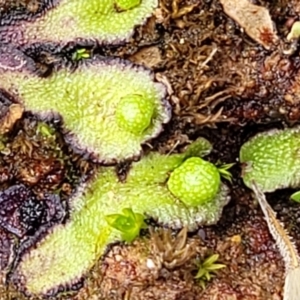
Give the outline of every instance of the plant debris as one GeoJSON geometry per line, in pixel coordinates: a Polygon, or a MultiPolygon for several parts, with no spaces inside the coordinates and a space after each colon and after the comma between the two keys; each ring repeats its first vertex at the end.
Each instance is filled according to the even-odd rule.
{"type": "MultiPolygon", "coordinates": [[[[23,114],[24,108],[21,104],[11,104],[3,117],[1,117],[0,122],[0,134],[4,134],[10,131],[14,125],[16,121],[20,119],[21,118],[23,114]]],[[[3,108],[3,106],[1,106],[1,111],[3,108]]]]}
{"type": "Polygon", "coordinates": [[[264,7],[253,4],[248,0],[220,0],[226,14],[232,18],[245,30],[247,34],[257,42],[262,45],[267,49],[269,49],[277,43],[275,42],[279,39],[274,29],[274,24],[271,18],[269,11],[264,7]]]}
{"type": "Polygon", "coordinates": [[[276,215],[272,209],[269,205],[263,192],[259,189],[253,180],[252,186],[255,196],[258,201],[265,216],[269,229],[284,260],[286,272],[284,290],[284,300],[298,300],[300,292],[300,288],[298,282],[299,277],[300,273],[300,257],[294,243],[291,240],[288,234],[284,228],[277,219],[276,215]]]}

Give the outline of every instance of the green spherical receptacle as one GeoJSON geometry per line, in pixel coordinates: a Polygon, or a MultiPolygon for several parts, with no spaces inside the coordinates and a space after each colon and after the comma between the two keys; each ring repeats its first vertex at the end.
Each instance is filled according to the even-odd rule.
{"type": "Polygon", "coordinates": [[[128,131],[136,135],[141,134],[150,126],[151,122],[154,112],[154,103],[151,99],[147,99],[140,95],[129,95],[122,98],[118,104],[116,110],[116,120],[119,127],[128,131]]]}
{"type": "Polygon", "coordinates": [[[198,157],[193,157],[188,159],[184,162],[176,169],[172,172],[168,181],[167,185],[172,194],[187,205],[190,206],[196,206],[204,203],[211,200],[215,197],[218,192],[221,183],[220,176],[218,169],[212,164],[198,157]]]}

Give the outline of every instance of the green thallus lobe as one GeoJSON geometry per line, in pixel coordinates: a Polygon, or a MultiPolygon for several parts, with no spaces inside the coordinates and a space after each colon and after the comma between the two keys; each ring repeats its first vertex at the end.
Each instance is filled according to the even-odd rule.
{"type": "Polygon", "coordinates": [[[300,153],[299,149],[300,139],[300,127],[296,127],[283,130],[272,130],[258,134],[242,146],[240,152],[240,161],[243,165],[243,169],[242,174],[244,182],[250,189],[252,185],[252,181],[255,181],[259,188],[264,192],[272,192],[278,189],[285,188],[295,188],[300,187],[300,153]]]}
{"type": "Polygon", "coordinates": [[[0,39],[5,41],[23,45],[27,44],[51,42],[56,43],[65,44],[71,41],[84,40],[96,40],[100,42],[115,43],[128,39],[134,31],[135,26],[143,24],[152,13],[158,4],[158,0],[60,0],[55,3],[54,7],[47,9],[45,13],[41,16],[32,18],[28,17],[28,20],[14,21],[4,27],[0,34],[0,39]],[[18,34],[13,34],[16,30],[18,34]]]}
{"type": "Polygon", "coordinates": [[[228,203],[228,188],[220,182],[217,194],[214,198],[195,206],[190,206],[184,203],[170,192],[167,186],[167,181],[170,174],[190,157],[196,157],[205,155],[211,150],[211,146],[206,139],[199,139],[182,154],[162,155],[155,153],[151,153],[132,165],[125,182],[119,182],[113,167],[101,167],[90,182],[89,181],[83,191],[79,191],[72,201],[70,219],[65,225],[58,225],[40,242],[38,247],[30,251],[23,256],[15,275],[19,278],[24,278],[24,284],[29,294],[39,294],[54,290],[57,286],[69,284],[77,280],[91,268],[103,253],[107,245],[112,242],[125,239],[132,240],[143,224],[140,217],[136,218],[131,216],[145,215],[173,228],[180,228],[185,225],[191,230],[196,229],[199,224],[213,224],[217,222],[224,206],[228,203]],[[128,221],[128,231],[120,231],[118,219],[123,216],[121,223],[128,221]],[[43,270],[42,274],[35,270],[43,270]]]}
{"type": "Polygon", "coordinates": [[[145,69],[117,59],[101,59],[97,57],[84,60],[76,70],[72,72],[66,68],[62,68],[48,77],[44,78],[34,74],[30,69],[34,68],[34,63],[20,52],[14,49],[9,49],[15,53],[14,59],[5,56],[5,46],[0,51],[0,74],[1,78],[0,87],[24,104],[25,108],[44,117],[48,117],[54,114],[58,114],[62,116],[66,133],[65,137],[67,141],[82,150],[86,149],[99,161],[110,164],[140,155],[141,145],[159,134],[163,124],[169,121],[171,114],[169,103],[165,100],[166,90],[163,84],[155,82],[153,73],[145,69]]]}

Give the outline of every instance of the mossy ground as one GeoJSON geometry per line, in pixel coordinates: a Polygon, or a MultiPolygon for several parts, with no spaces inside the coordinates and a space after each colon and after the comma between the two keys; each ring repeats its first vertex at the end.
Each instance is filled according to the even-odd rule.
{"type": "MultiPolygon", "coordinates": [[[[157,73],[167,76],[174,91],[172,98],[174,116],[167,130],[151,145],[155,150],[165,153],[178,150],[199,135],[206,137],[214,144],[214,149],[209,158],[213,163],[219,159],[224,163],[236,162],[240,146],[250,137],[256,133],[272,128],[282,128],[283,123],[290,125],[296,123],[300,117],[299,103],[285,101],[283,96],[297,79],[300,61],[298,55],[284,56],[279,49],[266,51],[239,30],[238,26],[224,14],[218,0],[204,1],[190,1],[160,0],[160,8],[145,26],[138,28],[130,43],[122,47],[104,48],[97,48],[92,51],[107,55],[114,55],[147,65],[157,73]]],[[[207,287],[204,292],[193,280],[190,262],[174,270],[163,268],[157,274],[150,276],[146,280],[132,276],[126,285],[120,285],[129,274],[142,274],[144,265],[136,263],[136,253],[147,253],[144,242],[138,241],[129,247],[113,245],[102,263],[95,267],[79,294],[60,296],[51,299],[106,299],[180,299],[185,300],[200,299],[240,299],[249,300],[282,299],[282,292],[284,276],[284,267],[282,259],[270,235],[261,210],[240,178],[241,168],[237,165],[232,169],[233,181],[231,185],[232,202],[226,207],[220,221],[214,226],[200,229],[189,237],[189,242],[196,240],[195,254],[201,257],[214,253],[220,253],[220,261],[227,265],[207,287]],[[99,287],[103,293],[99,297],[99,287]]],[[[300,216],[298,204],[288,201],[291,191],[285,190],[268,195],[268,200],[300,250],[300,216]]],[[[289,33],[289,21],[296,17],[300,10],[298,0],[287,1],[260,1],[261,5],[268,7],[278,30],[279,36],[283,38],[289,33]]],[[[93,167],[82,158],[69,153],[65,145],[64,150],[71,158],[73,169],[79,170],[71,181],[71,188],[76,185],[78,178],[93,167]]],[[[47,67],[46,57],[55,57],[55,52],[42,56],[39,51],[27,49],[42,65],[47,67]]],[[[25,297],[14,291],[9,292],[0,289],[2,299],[24,299],[25,297]]],[[[25,158],[17,156],[13,161],[5,160],[6,168],[25,158]]],[[[52,189],[50,185],[44,186],[41,181],[32,188],[52,189]]],[[[32,122],[32,118],[23,118],[22,122],[32,122]]],[[[120,176],[126,168],[120,166],[120,176]]],[[[5,188],[8,183],[3,182],[0,188],[5,188]]],[[[31,157],[27,155],[26,160],[31,162],[31,157]]],[[[70,168],[70,164],[65,164],[64,168],[70,168]]],[[[23,178],[17,179],[22,183],[23,178]]],[[[25,140],[31,139],[25,136],[25,140]]]]}

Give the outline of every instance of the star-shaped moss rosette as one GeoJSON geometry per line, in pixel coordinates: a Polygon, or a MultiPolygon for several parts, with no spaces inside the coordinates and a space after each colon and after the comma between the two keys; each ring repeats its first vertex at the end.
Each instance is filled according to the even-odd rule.
{"type": "Polygon", "coordinates": [[[272,130],[260,133],[255,136],[243,145],[240,151],[240,161],[243,167],[242,172],[242,176],[245,184],[251,188],[252,181],[255,181],[256,183],[263,192],[272,192],[278,189],[285,188],[295,188],[300,187],[300,154],[299,150],[300,140],[300,127],[296,127],[282,130],[272,130]]]}
{"type": "Polygon", "coordinates": [[[64,68],[59,69],[50,76],[45,78],[34,74],[29,68],[34,68],[34,63],[19,51],[9,46],[7,52],[0,48],[0,74],[1,78],[0,87],[22,103],[26,109],[45,118],[53,117],[53,113],[61,115],[66,129],[65,139],[78,150],[87,150],[100,162],[111,164],[128,158],[137,157],[140,153],[142,144],[157,136],[162,131],[162,125],[170,120],[171,114],[170,106],[166,99],[166,90],[164,85],[154,80],[154,76],[149,70],[118,59],[102,59],[98,57],[86,60],[74,71],[64,68]]]}
{"type": "Polygon", "coordinates": [[[163,155],[156,153],[151,153],[138,162],[133,163],[127,175],[125,182],[120,182],[118,178],[114,167],[101,167],[90,182],[71,200],[71,207],[70,220],[64,225],[57,225],[52,232],[33,249],[24,255],[14,275],[14,280],[21,282],[29,294],[43,294],[57,291],[58,287],[69,285],[78,281],[91,268],[104,252],[108,244],[122,239],[128,230],[131,239],[143,224],[140,214],[153,218],[160,223],[173,228],[180,228],[186,225],[189,230],[195,230],[198,225],[213,224],[217,222],[224,206],[229,200],[227,187],[215,178],[219,184],[218,189],[212,200],[209,194],[208,202],[201,201],[200,205],[189,205],[174,196],[169,190],[167,184],[170,174],[192,157],[198,157],[207,154],[211,149],[210,143],[206,140],[201,138],[194,143],[183,154],[163,155]],[[123,214],[130,209],[131,216],[130,220],[123,214]],[[121,221],[127,224],[123,229],[119,226],[121,221]],[[138,220],[138,224],[130,224],[134,219],[138,220]],[[121,220],[116,222],[119,215],[121,220]]]}
{"type": "Polygon", "coordinates": [[[27,14],[21,21],[16,10],[14,17],[14,12],[0,23],[6,24],[0,28],[0,41],[21,45],[39,43],[53,43],[66,44],[72,41],[94,41],[110,43],[115,43],[126,40],[131,36],[134,30],[135,26],[143,24],[152,13],[158,4],[158,0],[57,0],[53,1],[47,0],[43,7],[47,7],[36,15],[27,14]]]}

